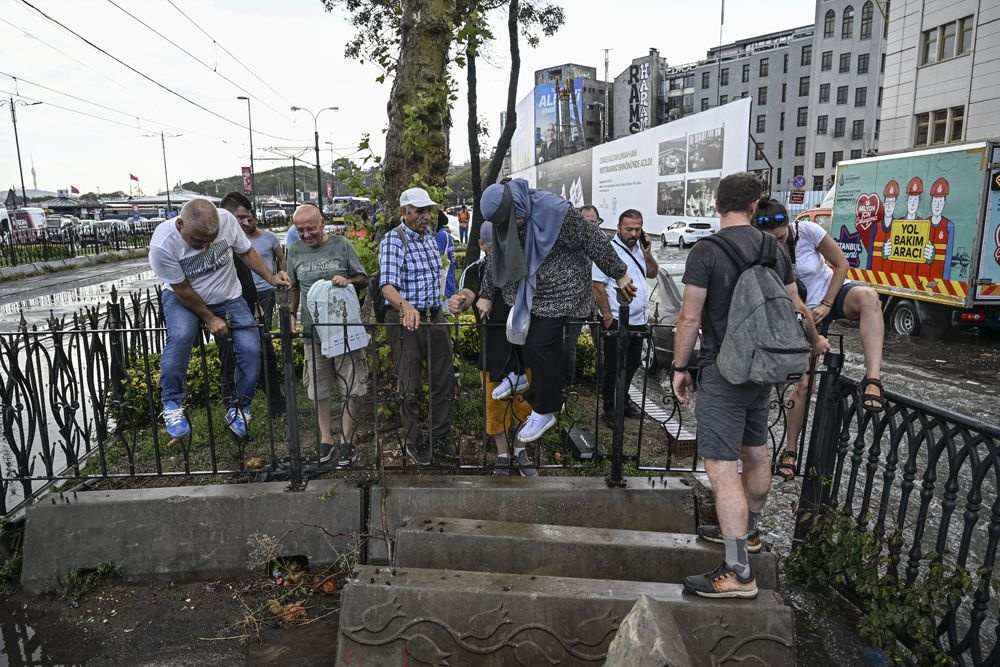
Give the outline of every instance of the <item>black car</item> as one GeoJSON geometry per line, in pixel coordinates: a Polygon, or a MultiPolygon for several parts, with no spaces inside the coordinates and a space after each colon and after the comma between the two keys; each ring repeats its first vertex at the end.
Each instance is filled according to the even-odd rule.
{"type": "MultiPolygon", "coordinates": [[[[674,356],[674,333],[680,310],[684,286],[681,280],[684,270],[684,264],[680,263],[660,264],[656,289],[651,300],[651,308],[650,323],[652,327],[652,335],[654,355],[649,361],[652,368],[670,369],[674,356]]],[[[700,332],[692,357],[688,362],[688,367],[697,368],[700,349],[700,332]]]]}

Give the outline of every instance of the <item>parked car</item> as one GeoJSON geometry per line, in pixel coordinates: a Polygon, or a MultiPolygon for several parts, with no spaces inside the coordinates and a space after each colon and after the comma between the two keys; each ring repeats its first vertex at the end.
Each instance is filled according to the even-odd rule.
{"type": "Polygon", "coordinates": [[[805,221],[813,222],[819,225],[829,233],[831,232],[832,216],[832,208],[817,207],[805,211],[801,213],[794,218],[794,222],[805,221]]]}
{"type": "Polygon", "coordinates": [[[109,220],[105,220],[95,221],[91,220],[82,225],[79,229],[79,242],[83,246],[106,242],[112,231],[113,224],[121,221],[109,220]]]}
{"type": "Polygon", "coordinates": [[[276,224],[283,223],[288,221],[288,214],[282,209],[272,209],[263,211],[263,220],[265,224],[276,224]]]}
{"type": "Polygon", "coordinates": [[[678,221],[668,225],[661,235],[661,241],[662,245],[675,245],[679,248],[682,249],[694,244],[698,240],[714,233],[717,229],[716,224],[706,222],[682,221],[678,221]]]}
{"type": "MultiPolygon", "coordinates": [[[[669,263],[659,265],[657,285],[651,299],[652,310],[649,321],[654,325],[652,329],[653,351],[653,358],[649,360],[649,367],[655,368],[669,369],[674,359],[674,333],[680,311],[684,286],[681,281],[684,271],[684,263],[669,263]]],[[[692,375],[696,375],[696,370],[700,353],[700,334],[692,356],[687,365],[692,368],[692,375]]]]}

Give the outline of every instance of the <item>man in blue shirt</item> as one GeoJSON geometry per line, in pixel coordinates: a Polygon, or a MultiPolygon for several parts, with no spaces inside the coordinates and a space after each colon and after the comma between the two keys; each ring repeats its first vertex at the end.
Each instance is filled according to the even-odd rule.
{"type": "Polygon", "coordinates": [[[418,465],[430,465],[433,449],[442,458],[457,458],[457,451],[449,435],[455,390],[452,351],[447,328],[443,326],[421,326],[421,324],[444,324],[446,320],[442,308],[442,260],[434,234],[429,228],[432,208],[437,205],[423,188],[412,188],[403,192],[400,200],[402,223],[397,229],[391,229],[382,237],[379,249],[380,287],[389,307],[385,321],[401,396],[400,417],[405,433],[407,455],[418,465]],[[421,384],[421,362],[427,363],[430,390],[428,401],[430,443],[423,439],[417,393],[421,384]]]}

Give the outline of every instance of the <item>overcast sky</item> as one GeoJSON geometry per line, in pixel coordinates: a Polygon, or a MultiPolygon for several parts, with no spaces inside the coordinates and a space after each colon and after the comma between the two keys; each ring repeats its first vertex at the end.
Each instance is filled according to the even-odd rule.
{"type": "MultiPolygon", "coordinates": [[[[270,160],[269,147],[307,148],[313,145],[313,120],[307,113],[289,111],[291,104],[315,110],[338,105],[339,111],[325,111],[318,120],[323,163],[331,162],[330,141],[336,156],[352,156],[362,133],[371,133],[374,150],[381,155],[390,83],[377,84],[378,68],[343,58],[343,47],[353,32],[343,13],[325,13],[319,0],[27,0],[35,7],[133,68],[127,68],[18,0],[0,0],[0,94],[44,103],[16,111],[26,186],[32,188],[31,165],[34,161],[39,189],[52,190],[75,186],[82,192],[128,190],[130,173],[137,175],[147,195],[165,186],[159,131],[180,136],[165,139],[170,183],[232,176],[250,162],[246,103],[236,96],[252,97],[254,159],[257,172],[291,162],[270,160]]],[[[611,48],[611,79],[653,46],[673,65],[695,61],[719,41],[720,3],[671,0],[563,0],[567,20],[561,31],[533,50],[522,43],[519,99],[530,91],[534,70],[567,62],[595,66],[603,76],[604,48],[611,48]]],[[[729,1],[723,33],[724,42],[813,23],[814,4],[799,0],[729,1]]],[[[499,40],[487,49],[479,66],[479,110],[490,130],[489,145],[499,136],[499,114],[505,103],[508,61],[504,13],[497,13],[494,22],[499,40]]],[[[0,179],[3,188],[20,185],[9,109],[0,110],[0,179]]],[[[454,71],[461,86],[453,112],[452,163],[467,161],[465,70],[454,71]]]]}

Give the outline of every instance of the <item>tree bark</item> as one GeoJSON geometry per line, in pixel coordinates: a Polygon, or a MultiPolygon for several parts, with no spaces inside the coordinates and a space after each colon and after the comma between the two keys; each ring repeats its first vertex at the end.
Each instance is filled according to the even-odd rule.
{"type": "Polygon", "coordinates": [[[452,19],[455,13],[455,0],[403,0],[399,59],[387,108],[388,122],[384,168],[384,199],[382,209],[387,228],[399,215],[399,197],[402,191],[417,184],[438,187],[443,186],[450,161],[449,134],[451,123],[448,101],[449,89],[447,75],[448,57],[453,38],[452,19]]]}
{"type": "Polygon", "coordinates": [[[473,216],[471,221],[466,259],[466,266],[478,260],[480,229],[483,219],[480,207],[480,200],[483,189],[496,182],[505,156],[510,147],[517,123],[516,108],[516,99],[520,65],[518,27],[519,0],[510,0],[508,11],[508,28],[511,62],[507,96],[507,103],[504,127],[491,160],[485,181],[480,178],[478,153],[479,149],[478,132],[473,145],[472,125],[476,83],[474,73],[474,67],[470,69],[469,80],[470,120],[470,149],[472,153],[473,216]]]}

